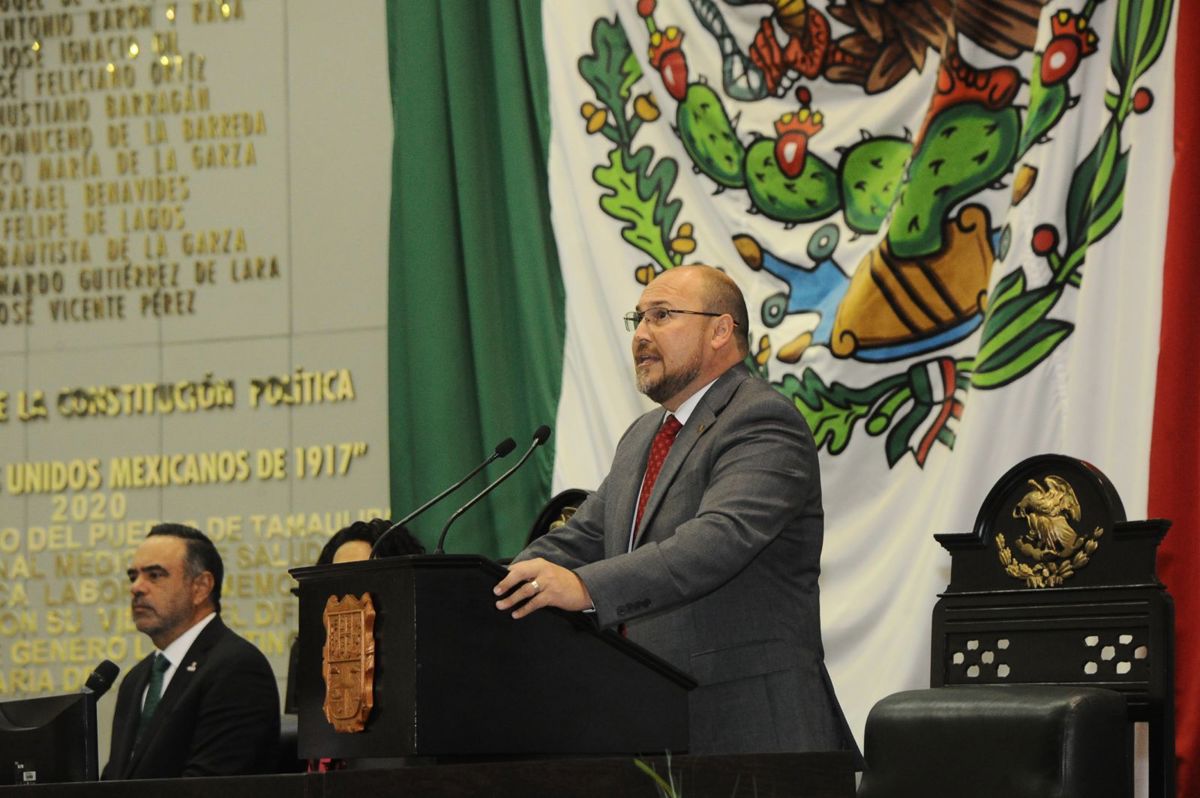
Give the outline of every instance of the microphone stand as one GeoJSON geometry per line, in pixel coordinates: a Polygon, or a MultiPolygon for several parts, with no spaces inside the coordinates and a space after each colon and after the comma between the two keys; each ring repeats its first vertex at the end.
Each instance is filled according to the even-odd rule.
{"type": "Polygon", "coordinates": [[[444,554],[444,543],[450,526],[464,513],[507,479],[531,457],[534,451],[548,439],[551,432],[549,426],[543,425],[535,431],[532,444],[517,462],[496,480],[487,486],[475,496],[451,515],[442,529],[434,554],[439,555],[444,554]]]}
{"type": "Polygon", "coordinates": [[[401,527],[461,487],[482,470],[496,460],[506,456],[515,448],[515,441],[511,438],[507,438],[498,445],[490,456],[461,479],[426,502],[389,527],[375,542],[372,547],[369,559],[374,559],[381,544],[393,531],[401,527]]]}

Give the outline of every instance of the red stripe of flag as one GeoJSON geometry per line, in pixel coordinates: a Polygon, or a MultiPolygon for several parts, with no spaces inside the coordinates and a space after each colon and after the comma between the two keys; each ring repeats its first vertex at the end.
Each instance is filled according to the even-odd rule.
{"type": "Polygon", "coordinates": [[[1175,75],[1174,137],[1175,169],[1172,177],[1163,284],[1162,324],[1150,462],[1149,515],[1174,520],[1158,556],[1159,574],[1176,602],[1176,708],[1177,796],[1200,796],[1200,648],[1200,434],[1200,368],[1195,355],[1200,342],[1200,180],[1200,86],[1200,5],[1194,2],[1179,2],[1175,75]]]}

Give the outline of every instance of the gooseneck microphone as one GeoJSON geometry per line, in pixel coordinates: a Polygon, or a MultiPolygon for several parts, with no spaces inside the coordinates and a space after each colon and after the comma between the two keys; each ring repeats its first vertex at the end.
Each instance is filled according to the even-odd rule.
{"type": "Polygon", "coordinates": [[[451,515],[442,529],[434,554],[444,554],[444,543],[450,526],[464,513],[502,483],[526,462],[531,456],[537,447],[545,443],[551,434],[550,426],[542,425],[535,431],[531,445],[522,456],[520,460],[451,515]]]}
{"type": "Polygon", "coordinates": [[[487,466],[496,460],[504,457],[511,453],[516,447],[515,441],[510,437],[503,440],[485,460],[458,481],[438,494],[404,517],[390,526],[376,541],[372,547],[370,559],[374,559],[377,551],[384,540],[395,530],[403,526],[458,489],[487,466]]]}
{"type": "Polygon", "coordinates": [[[92,693],[97,700],[110,689],[120,671],[119,667],[110,660],[103,660],[88,677],[84,686],[84,690],[92,693]]]}

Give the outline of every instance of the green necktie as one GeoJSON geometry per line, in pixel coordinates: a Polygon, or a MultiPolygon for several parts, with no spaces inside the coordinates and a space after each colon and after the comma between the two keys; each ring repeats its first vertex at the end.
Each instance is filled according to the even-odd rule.
{"type": "Polygon", "coordinates": [[[138,737],[147,728],[161,699],[164,677],[171,664],[169,660],[160,653],[156,653],[152,668],[151,675],[140,718],[138,730],[138,737]]]}

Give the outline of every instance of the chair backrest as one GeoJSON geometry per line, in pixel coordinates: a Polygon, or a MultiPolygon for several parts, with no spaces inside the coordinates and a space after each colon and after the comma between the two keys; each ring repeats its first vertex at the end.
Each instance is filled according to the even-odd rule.
{"type": "Polygon", "coordinates": [[[1107,688],[1124,696],[1130,720],[1149,724],[1151,795],[1173,795],[1174,763],[1173,669],[1174,665],[1174,604],[1155,574],[1155,552],[1170,524],[1164,520],[1127,522],[1119,497],[1105,476],[1089,463],[1059,455],[1040,455],[1018,464],[997,482],[982,505],[973,533],[935,536],[952,556],[951,581],[934,608],[930,686],[1042,684],[1107,688]]]}
{"type": "Polygon", "coordinates": [[[582,489],[573,488],[563,490],[548,501],[532,524],[526,541],[527,545],[541,536],[563,524],[569,519],[588,496],[588,492],[582,489]]]}

